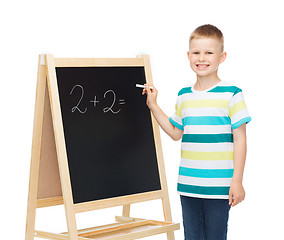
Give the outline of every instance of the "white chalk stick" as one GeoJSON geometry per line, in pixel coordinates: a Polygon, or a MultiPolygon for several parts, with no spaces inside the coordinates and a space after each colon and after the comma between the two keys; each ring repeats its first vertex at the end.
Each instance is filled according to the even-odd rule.
{"type": "MultiPolygon", "coordinates": [[[[136,84],[136,87],[143,88],[145,88],[145,86],[140,84],[136,84]]],[[[150,89],[152,89],[154,88],[150,86],[150,89]]]]}

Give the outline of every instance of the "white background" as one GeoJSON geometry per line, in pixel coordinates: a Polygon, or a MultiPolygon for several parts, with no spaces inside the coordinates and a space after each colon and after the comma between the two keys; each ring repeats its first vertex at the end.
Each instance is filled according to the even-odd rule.
{"type": "MultiPolygon", "coordinates": [[[[95,1],[36,1],[6,1],[0,5],[0,63],[1,68],[0,75],[1,166],[0,170],[1,198],[1,239],[24,239],[25,230],[29,175],[38,57],[39,53],[50,53],[57,57],[134,57],[140,53],[150,54],[154,84],[159,90],[158,103],[169,116],[173,113],[178,90],[196,80],[191,70],[186,55],[189,34],[199,25],[209,23],[216,25],[223,31],[225,38],[225,50],[229,53],[226,61],[220,66],[219,75],[222,79],[238,85],[243,89],[246,102],[253,120],[247,125],[248,149],[244,180],[246,192],[246,200],[232,209],[230,213],[228,240],[245,239],[284,239],[283,232],[283,166],[283,80],[284,41],[283,26],[283,6],[280,1],[216,1],[158,1],[117,1],[113,0],[95,1]]],[[[182,222],[179,198],[176,192],[176,184],[180,152],[180,143],[173,141],[162,132],[162,142],[173,218],[173,222],[182,222]]],[[[57,232],[66,231],[66,222],[62,206],[37,210],[36,229],[57,232]]],[[[115,215],[121,215],[122,208],[118,207],[76,215],[78,228],[93,226],[113,221],[115,215]]],[[[141,204],[133,204],[130,216],[163,220],[161,201],[152,201],[141,204]]],[[[183,239],[183,233],[181,229],[175,233],[177,240],[183,239]]],[[[166,239],[165,234],[147,238],[149,239],[166,239]]]]}

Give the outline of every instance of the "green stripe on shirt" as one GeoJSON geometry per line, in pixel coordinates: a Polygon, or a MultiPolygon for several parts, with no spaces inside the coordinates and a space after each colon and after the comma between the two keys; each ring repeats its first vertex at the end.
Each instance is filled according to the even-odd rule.
{"type": "Polygon", "coordinates": [[[181,192],[197,194],[208,195],[228,195],[230,187],[213,187],[201,186],[187,185],[178,183],[178,188],[177,190],[181,192]]]}
{"type": "Polygon", "coordinates": [[[181,89],[178,94],[178,96],[182,95],[186,93],[192,93],[191,87],[186,87],[182,89],[181,89]]]}
{"type": "Polygon", "coordinates": [[[235,86],[218,86],[208,91],[209,92],[219,92],[217,93],[230,92],[235,94],[233,95],[235,95],[240,92],[241,92],[243,91],[239,88],[235,86]]]}
{"type": "Polygon", "coordinates": [[[223,134],[183,134],[182,141],[183,142],[202,143],[214,143],[225,142],[229,142],[233,143],[233,135],[230,133],[225,133],[223,134]]]}

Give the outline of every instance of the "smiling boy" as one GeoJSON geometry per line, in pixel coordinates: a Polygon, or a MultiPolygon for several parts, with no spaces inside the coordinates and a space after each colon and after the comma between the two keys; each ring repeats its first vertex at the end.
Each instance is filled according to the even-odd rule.
{"type": "Polygon", "coordinates": [[[181,200],[185,239],[190,240],[204,239],[209,240],[227,240],[227,227],[230,207],[236,205],[244,199],[245,193],[242,183],[246,154],[246,125],[251,119],[245,104],[242,89],[222,80],[218,76],[218,66],[225,61],[227,55],[224,51],[224,40],[222,32],[215,26],[207,24],[199,27],[190,35],[189,50],[187,54],[192,69],[196,74],[196,83],[179,91],[176,104],[176,110],[172,117],[168,117],[157,104],[156,100],[158,92],[154,86],[151,90],[147,84],[142,94],[147,94],[147,104],[162,129],[174,140],[182,139],[181,148],[181,159],[179,171],[178,190],[181,200]]]}

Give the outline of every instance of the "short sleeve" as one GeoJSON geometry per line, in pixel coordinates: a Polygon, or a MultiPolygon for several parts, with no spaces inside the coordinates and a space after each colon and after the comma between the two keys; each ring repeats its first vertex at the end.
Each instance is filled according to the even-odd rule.
{"type": "Polygon", "coordinates": [[[242,125],[242,124],[247,123],[251,121],[251,116],[250,116],[245,102],[244,99],[243,93],[241,89],[237,89],[239,90],[235,92],[230,102],[229,107],[229,116],[231,120],[231,123],[232,129],[235,129],[242,125]]]}
{"type": "Polygon", "coordinates": [[[169,119],[169,120],[173,125],[181,130],[184,130],[183,123],[182,123],[181,106],[180,101],[180,97],[178,96],[175,107],[175,112],[169,119]]]}

